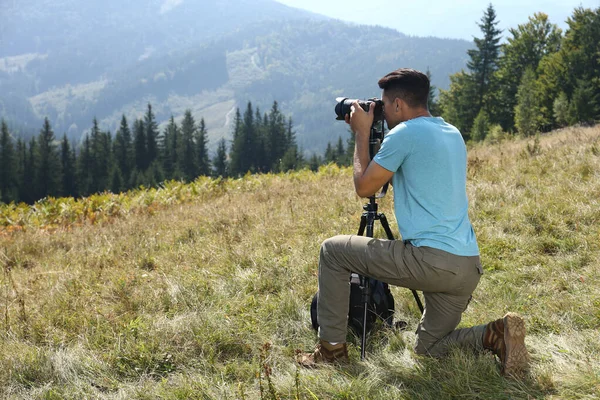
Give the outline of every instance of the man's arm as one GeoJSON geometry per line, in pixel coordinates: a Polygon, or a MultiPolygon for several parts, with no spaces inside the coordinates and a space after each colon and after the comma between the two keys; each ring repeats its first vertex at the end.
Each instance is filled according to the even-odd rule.
{"type": "Polygon", "coordinates": [[[349,117],[346,117],[346,122],[350,124],[352,130],[355,134],[354,171],[353,175],[356,193],[362,197],[368,197],[374,194],[386,183],[392,178],[393,172],[387,170],[376,163],[370,160],[369,149],[369,142],[370,130],[373,120],[373,113],[374,107],[371,106],[368,113],[363,110],[357,102],[352,107],[352,111],[349,117]]]}

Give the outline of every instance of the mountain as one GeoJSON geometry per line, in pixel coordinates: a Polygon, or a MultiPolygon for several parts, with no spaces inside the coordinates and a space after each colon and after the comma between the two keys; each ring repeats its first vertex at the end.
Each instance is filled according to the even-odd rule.
{"type": "Polygon", "coordinates": [[[269,0],[221,0],[217,1],[167,0],[95,0],[83,2],[76,0],[5,0],[0,14],[2,46],[0,46],[0,57],[16,56],[24,54],[39,54],[51,68],[41,78],[37,90],[43,90],[59,84],[75,84],[84,83],[153,55],[162,56],[169,52],[198,44],[207,39],[231,32],[249,23],[271,20],[281,20],[311,18],[313,14],[293,9],[269,0]]]}
{"type": "Polygon", "coordinates": [[[88,129],[95,115],[102,127],[114,131],[122,113],[131,120],[141,115],[150,101],[159,121],[166,121],[172,114],[179,118],[186,108],[191,108],[195,117],[205,119],[213,148],[219,138],[230,136],[232,116],[236,107],[244,109],[248,100],[265,112],[276,99],[283,112],[292,117],[300,145],[306,150],[321,151],[327,142],[346,134],[346,125],[335,121],[333,111],[334,99],[339,96],[368,98],[381,95],[375,82],[386,73],[403,65],[431,71],[434,84],[442,89],[448,86],[448,76],[464,67],[469,41],[411,37],[387,28],[352,25],[288,7],[271,0],[227,0],[215,1],[167,0],[134,0],[127,2],[114,0],[79,2],[72,0],[15,0],[6,2],[0,13],[0,115],[24,130],[38,131],[43,117],[48,116],[56,132],[78,138],[88,129]]]}

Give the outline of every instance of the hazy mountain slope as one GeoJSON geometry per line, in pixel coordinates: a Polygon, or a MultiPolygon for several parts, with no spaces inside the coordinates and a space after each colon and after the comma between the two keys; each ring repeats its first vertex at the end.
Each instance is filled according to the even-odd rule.
{"type": "Polygon", "coordinates": [[[380,95],[375,81],[383,74],[401,66],[432,70],[435,85],[446,88],[449,75],[464,67],[469,43],[465,41],[410,37],[389,29],[350,25],[292,9],[270,0],[253,1],[231,0],[217,2],[138,0],[121,5],[115,0],[108,0],[103,7],[94,2],[78,4],[73,0],[50,2],[9,2],[0,15],[0,21],[11,20],[9,25],[0,24],[4,43],[0,57],[0,114],[10,121],[38,130],[42,118],[48,115],[57,133],[68,132],[71,137],[78,137],[88,128],[95,115],[103,127],[114,131],[122,113],[133,119],[141,115],[148,101],[152,103],[160,122],[172,115],[180,116],[186,108],[191,108],[197,118],[206,117],[211,146],[216,146],[216,140],[230,133],[230,113],[250,100],[264,112],[275,100],[279,101],[284,112],[293,117],[300,143],[305,149],[316,150],[345,132],[346,128],[333,120],[333,100],[340,95],[367,97],[380,95]]]}
{"type": "Polygon", "coordinates": [[[307,18],[314,14],[290,8],[270,0],[107,0],[103,1],[51,0],[35,0],[13,1],[4,1],[0,13],[0,35],[2,42],[0,57],[18,56],[24,54],[36,54],[45,55],[45,62],[29,67],[37,70],[39,90],[68,83],[82,83],[152,55],[162,55],[170,51],[185,48],[258,21],[307,18]]]}

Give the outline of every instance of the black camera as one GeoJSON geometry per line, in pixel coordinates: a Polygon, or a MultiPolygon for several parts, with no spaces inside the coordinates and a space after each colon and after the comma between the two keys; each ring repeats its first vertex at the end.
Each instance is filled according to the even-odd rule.
{"type": "Polygon", "coordinates": [[[337,97],[336,100],[335,112],[337,116],[336,120],[345,120],[345,116],[351,114],[351,107],[354,102],[358,101],[359,105],[367,112],[369,111],[370,107],[370,103],[375,103],[374,116],[374,122],[383,120],[383,100],[376,98],[372,98],[365,101],[361,100],[353,99],[342,97],[337,97]]]}
{"type": "Polygon", "coordinates": [[[374,104],[374,117],[370,134],[370,154],[372,159],[376,151],[374,150],[373,146],[380,144],[383,140],[385,134],[384,125],[383,102],[381,99],[376,98],[372,98],[365,101],[363,100],[352,99],[343,97],[336,98],[337,103],[335,107],[335,112],[337,116],[336,120],[345,120],[345,116],[350,114],[353,103],[357,101],[361,108],[367,112],[369,111],[371,104],[374,104]]]}

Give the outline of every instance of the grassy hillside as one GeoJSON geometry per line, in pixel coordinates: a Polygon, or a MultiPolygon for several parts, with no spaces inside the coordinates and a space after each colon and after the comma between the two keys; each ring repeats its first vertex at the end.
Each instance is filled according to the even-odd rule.
{"type": "MultiPolygon", "coordinates": [[[[310,349],[316,341],[309,324],[309,302],[317,286],[318,245],[329,236],[357,231],[363,201],[354,195],[350,170],[329,166],[316,173],[306,171],[283,175],[249,176],[239,180],[217,181],[205,179],[186,186],[173,182],[158,190],[140,190],[119,196],[106,194],[79,201],[51,199],[31,207],[5,207],[0,210],[0,264],[3,268],[0,301],[0,398],[81,399],[222,399],[226,398],[339,399],[434,399],[595,398],[600,390],[600,127],[569,129],[540,138],[470,148],[468,189],[471,202],[471,216],[479,241],[486,272],[463,319],[462,325],[479,324],[501,316],[510,309],[525,316],[530,334],[526,340],[533,357],[532,374],[521,382],[501,377],[492,356],[455,352],[442,361],[420,358],[411,351],[419,313],[408,289],[394,288],[397,318],[409,321],[407,332],[381,331],[368,340],[368,360],[360,363],[358,346],[350,345],[350,365],[301,371],[294,363],[295,349],[310,349]]],[[[390,195],[379,204],[392,217],[390,195]]]]}

